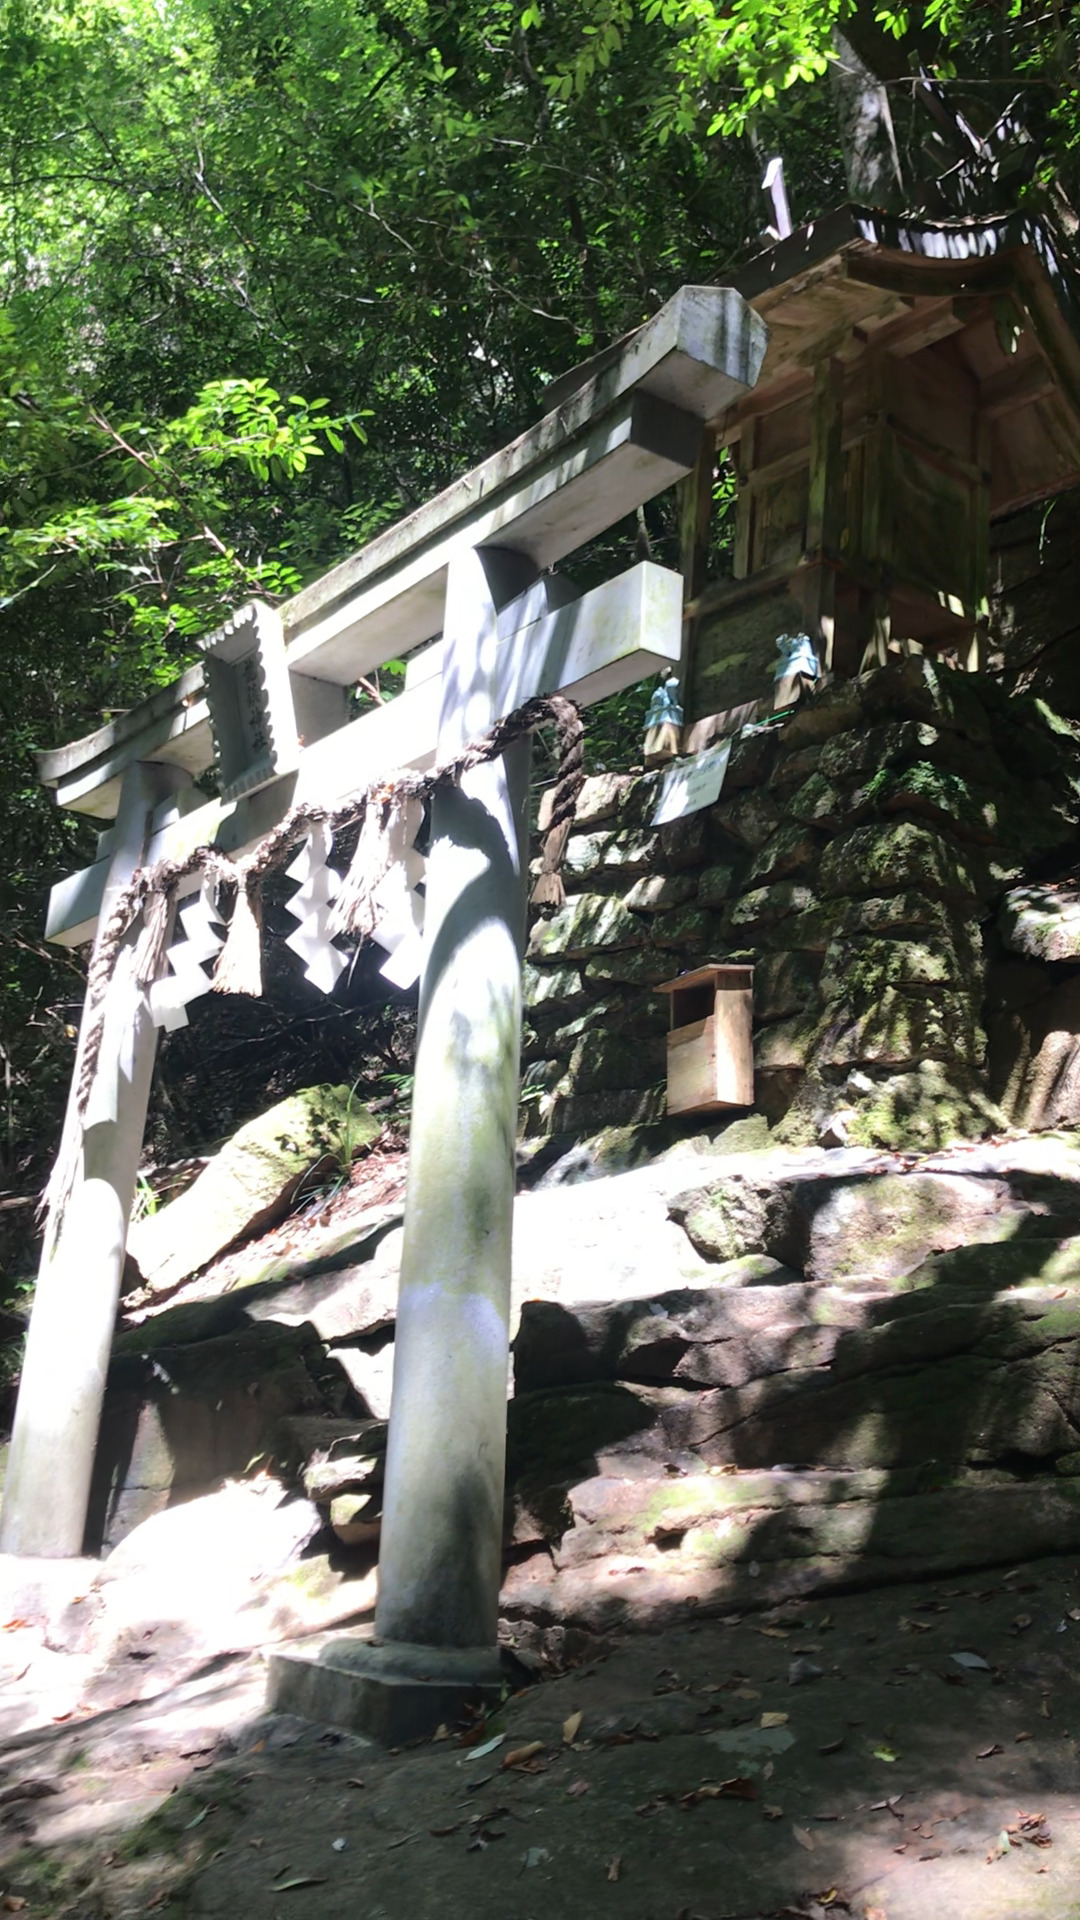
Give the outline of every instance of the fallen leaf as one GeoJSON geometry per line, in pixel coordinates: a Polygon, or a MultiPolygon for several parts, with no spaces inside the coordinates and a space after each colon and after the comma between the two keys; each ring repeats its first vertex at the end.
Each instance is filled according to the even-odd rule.
{"type": "Polygon", "coordinates": [[[763,1815],[767,1820],[774,1821],[781,1819],[783,1816],[783,1810],[779,1805],[767,1804],[763,1806],[763,1815]]]}
{"type": "Polygon", "coordinates": [[[580,1797],[590,1790],[590,1783],[585,1780],[578,1780],[569,1785],[566,1790],[567,1795],[571,1797],[580,1797]]]}
{"type": "Polygon", "coordinates": [[[544,1741],[536,1740],[521,1747],[511,1750],[503,1757],[501,1765],[503,1770],[518,1768],[544,1751],[544,1741]]]}
{"type": "Polygon", "coordinates": [[[27,1908],[28,1902],[25,1897],[10,1894],[3,1897],[2,1906],[4,1912],[19,1912],[27,1908]]]}
{"type": "Polygon", "coordinates": [[[1022,1742],[1029,1741],[1035,1737],[1033,1733],[1028,1731],[1020,1731],[1014,1737],[1014,1743],[1018,1744],[1022,1742]]]}
{"type": "Polygon", "coordinates": [[[942,1857],[945,1848],[939,1847],[932,1847],[925,1850],[918,1855],[919,1861],[928,1861],[942,1857]]]}
{"type": "Polygon", "coordinates": [[[406,1834],[389,1843],[387,1850],[394,1850],[403,1846],[419,1837],[419,1831],[417,1830],[406,1834]]]}
{"type": "Polygon", "coordinates": [[[1032,1616],[1028,1614],[1019,1614],[1014,1618],[1009,1631],[1015,1635],[1027,1630],[1032,1624],[1032,1616]]]}
{"type": "Polygon", "coordinates": [[[1040,1703],[1039,1712],[1040,1716],[1047,1719],[1051,1717],[1051,1712],[1048,1699],[1044,1696],[1040,1703]]]}
{"type": "Polygon", "coordinates": [[[463,1818],[453,1823],[436,1827],[431,1827],[428,1831],[435,1837],[445,1837],[453,1834],[461,1829],[466,1823],[463,1818]]]}
{"type": "Polygon", "coordinates": [[[753,1627],[754,1631],[765,1637],[777,1638],[782,1640],[790,1637],[790,1630],[771,1626],[753,1627]]]}
{"type": "Polygon", "coordinates": [[[551,1859],[550,1851],[541,1847],[530,1847],[522,1857],[522,1864],[524,1868],[536,1868],[551,1859]]]}
{"type": "Polygon", "coordinates": [[[976,1653],[968,1651],[961,1651],[950,1654],[951,1660],[957,1665],[968,1670],[991,1671],[989,1663],[976,1653]]]}
{"type": "Polygon", "coordinates": [[[809,1852],[815,1850],[815,1842],[813,1837],[807,1829],[793,1825],[792,1830],[793,1837],[802,1848],[809,1852]]]}
{"type": "Polygon", "coordinates": [[[505,1740],[506,1733],[499,1733],[481,1745],[475,1747],[466,1753],[461,1764],[468,1764],[495,1751],[505,1740]]]}
{"type": "Polygon", "coordinates": [[[365,1784],[362,1778],[356,1777],[350,1777],[345,1783],[347,1787],[354,1789],[363,1789],[365,1784]]]}
{"type": "Polygon", "coordinates": [[[209,1806],[205,1806],[198,1810],[191,1820],[186,1823],[184,1830],[190,1830],[203,1822],[214,1808],[209,1806]]]}
{"type": "Polygon", "coordinates": [[[736,1776],[717,1783],[703,1783],[700,1787],[681,1796],[681,1803],[685,1809],[703,1801],[724,1798],[750,1801],[757,1798],[757,1787],[755,1782],[748,1778],[736,1776]]]}
{"type": "Polygon", "coordinates": [[[892,1764],[898,1760],[899,1756],[898,1752],[890,1747],[882,1746],[877,1748],[873,1749],[873,1756],[886,1763],[892,1764]]]}
{"type": "Polygon", "coordinates": [[[819,1755],[826,1756],[834,1754],[842,1750],[845,1744],[844,1736],[842,1736],[832,1741],[819,1746],[818,1751],[819,1755]]]}
{"type": "Polygon", "coordinates": [[[992,1864],[1002,1857],[1011,1850],[1008,1834],[1004,1829],[1000,1832],[997,1840],[987,1853],[986,1860],[987,1864],[992,1864]]]}
{"type": "Polygon", "coordinates": [[[975,1757],[978,1759],[984,1759],[1002,1754],[1004,1750],[1003,1746],[999,1743],[993,1743],[985,1748],[977,1751],[975,1757]]]}
{"type": "Polygon", "coordinates": [[[741,1686],[733,1690],[733,1697],[744,1700],[756,1700],[760,1698],[760,1692],[748,1686],[741,1686]]]}
{"type": "Polygon", "coordinates": [[[607,1881],[610,1883],[616,1883],[620,1878],[622,1862],[621,1856],[615,1856],[609,1864],[607,1874],[607,1881]]]}
{"type": "Polygon", "coordinates": [[[1006,1829],[1011,1842],[1015,1844],[1025,1842],[1040,1848],[1052,1845],[1052,1839],[1044,1813],[1026,1813],[1019,1811],[1016,1822],[1006,1829]]]}
{"type": "Polygon", "coordinates": [[[763,1729],[783,1727],[788,1723],[789,1715],[785,1712],[778,1712],[768,1711],[761,1714],[759,1726],[763,1729]]]}
{"type": "Polygon", "coordinates": [[[450,1736],[450,1731],[446,1723],[440,1723],[432,1736],[433,1742],[439,1742],[447,1740],[450,1736]]]}
{"type": "Polygon", "coordinates": [[[327,1875],[317,1874],[298,1874],[284,1881],[278,1880],[273,1883],[271,1890],[278,1893],[326,1883],[327,1875]]]}
{"type": "Polygon", "coordinates": [[[562,1734],[564,1743],[568,1745],[572,1744],[576,1738],[582,1723],[583,1715],[582,1711],[578,1710],[570,1715],[563,1723],[562,1734]]]}

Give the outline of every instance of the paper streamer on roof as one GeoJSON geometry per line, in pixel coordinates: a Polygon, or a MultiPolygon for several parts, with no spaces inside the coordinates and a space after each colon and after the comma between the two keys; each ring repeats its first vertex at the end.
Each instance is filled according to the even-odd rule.
{"type": "Polygon", "coordinates": [[[152,984],[148,992],[154,1025],[172,1032],[189,1024],[186,1008],[189,1003],[211,990],[212,981],[203,964],[216,958],[226,936],[217,923],[215,884],[207,875],[196,895],[180,908],[177,916],[182,936],[168,948],[167,958],[170,971],[152,984]]]}
{"type": "Polygon", "coordinates": [[[300,853],[286,869],[288,875],[300,882],[298,890],[285,907],[301,923],[285,942],[304,964],[305,977],[324,993],[331,994],[350,957],[334,946],[329,931],[330,907],[341,885],[341,877],[328,863],[333,844],[332,830],[324,822],[313,826],[300,853]]]}

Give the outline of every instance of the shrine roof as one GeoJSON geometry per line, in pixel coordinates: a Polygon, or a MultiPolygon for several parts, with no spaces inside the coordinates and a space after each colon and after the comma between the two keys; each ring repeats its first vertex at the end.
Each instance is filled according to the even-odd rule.
{"type": "MultiPolygon", "coordinates": [[[[796,230],[717,282],[738,292],[767,323],[771,337],[754,395],[758,399],[784,378],[830,353],[855,355],[881,326],[909,314],[917,302],[1015,296],[1033,303],[1069,360],[1072,379],[1080,381],[1080,291],[1065,259],[1061,240],[1045,220],[1020,213],[966,222],[940,223],[903,219],[850,203],[796,230]]],[[[548,385],[545,396],[550,406],[563,405],[577,390],[600,376],[634,336],[630,333],[548,385]]]]}
{"type": "MultiPolygon", "coordinates": [[[[712,422],[722,443],[737,439],[745,420],[783,406],[809,391],[815,365],[830,358],[852,365],[873,349],[907,359],[924,352],[947,360],[951,377],[970,389],[974,402],[989,418],[993,440],[991,514],[994,519],[1080,483],[1080,296],[1060,238],[1045,219],[1024,214],[934,225],[848,204],[794,232],[725,278],[722,284],[740,293],[769,327],[769,343],[756,387],[712,422]]],[[[551,385],[549,399],[565,403],[579,381],[595,378],[626,343],[620,342],[551,385]]]]}

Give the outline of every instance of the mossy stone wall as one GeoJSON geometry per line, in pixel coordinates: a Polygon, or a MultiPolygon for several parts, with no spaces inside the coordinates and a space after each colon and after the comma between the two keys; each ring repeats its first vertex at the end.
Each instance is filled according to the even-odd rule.
{"type": "Polygon", "coordinates": [[[1003,1123],[987,1084],[984,1015],[987,932],[1006,896],[1034,867],[1067,858],[1080,816],[1080,731],[1031,697],[1009,697],[998,680],[911,657],[824,689],[784,721],[736,739],[719,802],[668,826],[652,827],[661,776],[605,773],[585,782],[567,849],[565,906],[532,925],[526,966],[523,1113],[526,1132],[570,1135],[654,1121],[664,1113],[667,1005],[657,983],[704,961],[749,961],[755,965],[755,1105],[791,1139],[932,1148],[955,1136],[980,1135],[1003,1123]]]}

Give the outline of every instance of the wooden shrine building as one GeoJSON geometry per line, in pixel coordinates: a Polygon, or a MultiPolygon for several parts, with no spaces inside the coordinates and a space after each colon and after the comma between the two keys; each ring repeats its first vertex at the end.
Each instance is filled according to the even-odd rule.
{"type": "MultiPolygon", "coordinates": [[[[933,227],[848,206],[794,233],[729,278],[770,330],[759,381],[714,423],[717,445],[730,451],[737,479],[733,579],[706,581],[712,473],[703,467],[687,497],[683,566],[694,636],[685,689],[689,723],[772,696],[777,634],[805,629],[814,637],[823,669],[845,675],[883,658],[889,642],[912,643],[974,665],[985,611],[991,520],[1080,483],[1080,306],[1053,233],[1040,221],[1021,217],[933,227]]],[[[551,390],[559,402],[606,362],[603,354],[551,390]]]]}

